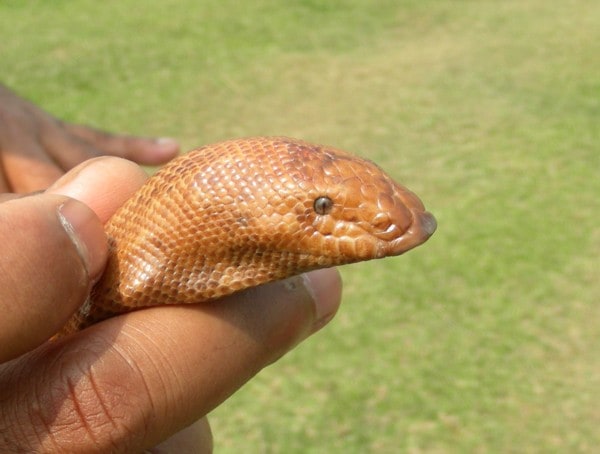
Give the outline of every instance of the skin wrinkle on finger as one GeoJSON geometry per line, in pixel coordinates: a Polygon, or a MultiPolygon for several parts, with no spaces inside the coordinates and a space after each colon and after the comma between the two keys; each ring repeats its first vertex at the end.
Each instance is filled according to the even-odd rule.
{"type": "MultiPolygon", "coordinates": [[[[43,440],[47,438],[50,444],[56,447],[57,445],[54,438],[54,433],[51,429],[51,422],[44,419],[39,409],[44,407],[46,399],[45,389],[44,391],[41,386],[36,386],[33,391],[34,399],[29,401],[26,401],[25,404],[29,410],[29,420],[36,418],[39,420],[39,426],[34,423],[31,427],[35,434],[35,439],[32,443],[32,445],[38,444],[41,445],[43,440]]],[[[23,425],[23,427],[29,428],[29,425],[23,425]]]]}
{"type": "MultiPolygon", "coordinates": [[[[96,452],[135,452],[148,435],[145,428],[151,425],[151,421],[156,415],[147,402],[148,394],[143,389],[144,373],[128,355],[116,351],[111,344],[101,342],[98,337],[83,344],[83,353],[80,348],[74,349],[67,345],[58,359],[48,372],[50,380],[55,381],[50,395],[51,401],[46,403],[44,410],[46,420],[51,421],[49,433],[53,433],[54,443],[61,451],[76,452],[88,452],[92,446],[96,452]],[[107,360],[111,363],[110,370],[102,366],[107,360]]],[[[46,450],[46,445],[42,445],[31,449],[46,450]]]]}
{"type": "MultiPolygon", "coordinates": [[[[124,336],[128,337],[130,343],[136,347],[135,351],[139,352],[144,355],[144,363],[151,367],[155,373],[160,370],[160,365],[164,365],[169,366],[169,362],[164,360],[160,346],[156,345],[154,338],[143,330],[137,330],[130,335],[126,332],[122,332],[124,336]],[[145,341],[157,355],[152,355],[147,348],[142,347],[145,341]]],[[[140,377],[141,384],[140,388],[144,389],[147,400],[148,413],[152,415],[156,415],[157,406],[150,386],[143,371],[140,367],[137,361],[133,360],[131,353],[132,348],[125,349],[123,345],[115,343],[111,343],[111,347],[122,359],[124,363],[128,365],[136,376],[140,377]]],[[[165,385],[165,381],[161,379],[159,385],[162,389],[161,396],[167,396],[169,393],[169,387],[165,385]]],[[[173,374],[173,377],[177,378],[177,374],[173,374]]],[[[155,375],[160,376],[160,374],[155,375]]]]}
{"type": "MultiPolygon", "coordinates": [[[[146,421],[141,423],[142,431],[137,428],[137,432],[142,432],[147,436],[146,427],[152,427],[152,419],[168,419],[170,414],[174,414],[187,403],[186,394],[186,384],[181,381],[177,370],[173,368],[168,356],[163,353],[166,342],[164,338],[162,344],[158,343],[150,333],[134,326],[129,330],[123,330],[120,334],[126,342],[117,343],[111,341],[111,348],[123,361],[140,380],[136,388],[143,391],[146,410],[143,415],[146,421]],[[159,396],[166,403],[163,405],[157,405],[155,396],[159,396]],[[140,365],[140,358],[144,359],[140,365]],[[164,379],[169,376],[169,380],[164,379]]],[[[168,351],[176,351],[177,346],[173,345],[168,351]]]]}
{"type": "MultiPolygon", "coordinates": [[[[125,446],[110,435],[116,430],[123,433],[128,431],[126,418],[107,418],[104,413],[108,407],[114,407],[115,403],[106,403],[101,400],[107,393],[99,393],[91,365],[94,361],[101,360],[104,347],[94,342],[79,346],[78,352],[55,344],[48,344],[22,358],[20,366],[30,371],[32,367],[40,368],[46,373],[37,375],[33,381],[30,376],[23,376],[19,382],[20,387],[28,389],[34,388],[42,399],[32,402],[29,393],[24,389],[21,395],[30,397],[27,401],[11,402],[13,398],[18,400],[18,395],[12,394],[6,396],[0,386],[0,399],[5,407],[11,404],[15,409],[13,418],[0,426],[0,432],[7,434],[28,430],[24,437],[13,436],[15,440],[29,441],[31,445],[19,445],[18,452],[106,452],[117,452],[125,446]],[[104,438],[98,436],[102,432],[104,438]]],[[[6,384],[5,377],[11,378],[15,374],[5,366],[0,371],[0,382],[7,385],[5,389],[10,389],[10,380],[6,384]]],[[[4,448],[0,439],[0,451],[5,453],[4,448]]],[[[128,410],[137,409],[134,404],[128,410]]],[[[118,396],[123,400],[127,396],[118,396]]],[[[121,452],[130,452],[127,448],[121,452]]]]}

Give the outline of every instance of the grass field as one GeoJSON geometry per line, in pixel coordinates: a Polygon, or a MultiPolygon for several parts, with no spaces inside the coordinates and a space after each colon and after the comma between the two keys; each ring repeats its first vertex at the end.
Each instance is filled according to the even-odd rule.
{"type": "Polygon", "coordinates": [[[310,453],[599,452],[600,432],[600,2],[582,0],[548,1],[307,0],[242,2],[230,0],[140,2],[136,1],[5,1],[0,2],[0,80],[63,118],[122,131],[180,137],[186,148],[234,136],[284,134],[336,145],[371,158],[420,195],[439,221],[439,229],[429,243],[403,257],[344,268],[345,300],[339,315],[328,328],[264,372],[211,416],[218,453],[310,453]]]}

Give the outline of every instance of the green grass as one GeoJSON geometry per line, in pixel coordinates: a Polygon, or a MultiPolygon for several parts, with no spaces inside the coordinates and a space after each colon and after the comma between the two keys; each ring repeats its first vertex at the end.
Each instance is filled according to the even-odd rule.
{"type": "Polygon", "coordinates": [[[600,439],[600,3],[582,0],[521,2],[312,0],[239,2],[234,0],[141,2],[131,1],[9,1],[0,2],[0,57],[3,81],[61,117],[117,130],[179,137],[187,148],[220,139],[244,135],[285,134],[344,147],[375,160],[422,197],[439,222],[439,230],[428,244],[402,257],[344,268],[345,300],[340,314],[328,328],[260,375],[211,416],[218,452],[325,453],[420,452],[596,452],[600,439]]]}

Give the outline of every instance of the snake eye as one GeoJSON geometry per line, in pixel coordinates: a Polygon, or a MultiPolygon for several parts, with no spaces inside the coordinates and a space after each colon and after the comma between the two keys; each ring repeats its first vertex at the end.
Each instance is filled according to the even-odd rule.
{"type": "Polygon", "coordinates": [[[326,196],[321,196],[316,198],[313,205],[314,210],[317,214],[321,215],[325,215],[331,212],[333,207],[333,203],[332,199],[326,196]]]}

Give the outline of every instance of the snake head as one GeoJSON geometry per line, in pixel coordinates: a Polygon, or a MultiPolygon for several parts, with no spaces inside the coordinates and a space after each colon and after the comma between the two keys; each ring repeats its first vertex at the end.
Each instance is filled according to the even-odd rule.
{"type": "Polygon", "coordinates": [[[401,254],[425,242],[436,230],[436,221],[416,195],[390,178],[382,169],[372,162],[336,149],[281,139],[282,143],[274,148],[282,148],[279,154],[290,180],[286,187],[290,192],[282,197],[285,206],[294,208],[293,215],[287,215],[287,222],[280,222],[284,233],[295,238],[286,247],[290,250],[314,259],[318,265],[337,265],[401,254]],[[287,225],[291,225],[295,234],[287,225]]]}

